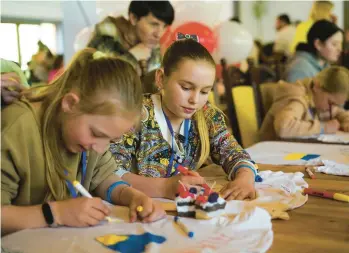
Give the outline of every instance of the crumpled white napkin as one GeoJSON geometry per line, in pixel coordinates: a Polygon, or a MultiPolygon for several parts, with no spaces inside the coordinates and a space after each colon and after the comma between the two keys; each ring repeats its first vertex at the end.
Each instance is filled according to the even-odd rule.
{"type": "Polygon", "coordinates": [[[349,176],[349,165],[341,164],[332,161],[326,160],[322,160],[323,166],[316,167],[315,170],[317,172],[321,172],[327,174],[337,175],[344,176],[349,176]]]}

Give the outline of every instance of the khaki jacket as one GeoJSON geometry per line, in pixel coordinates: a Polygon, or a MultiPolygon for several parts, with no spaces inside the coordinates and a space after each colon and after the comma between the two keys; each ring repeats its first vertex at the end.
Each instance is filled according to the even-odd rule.
{"type": "MultiPolygon", "coordinates": [[[[23,206],[24,205],[34,205],[44,203],[46,194],[49,189],[46,179],[46,172],[45,159],[41,133],[42,126],[35,110],[30,103],[18,101],[2,110],[1,128],[1,205],[8,205],[10,204],[23,206]]],[[[83,186],[91,192],[102,182],[114,172],[116,168],[116,163],[108,150],[102,156],[92,151],[88,153],[86,174],[84,179],[83,186]]],[[[62,148],[62,152],[64,159],[63,164],[68,168],[74,168],[76,177],[74,179],[81,181],[81,154],[71,154],[62,148]]]]}
{"type": "MultiPolygon", "coordinates": [[[[295,137],[308,136],[321,133],[323,127],[321,121],[329,120],[329,113],[323,114],[316,112],[313,100],[313,95],[311,87],[312,78],[307,78],[292,84],[280,81],[275,89],[272,106],[268,111],[264,119],[260,132],[260,138],[262,141],[269,140],[275,140],[283,138],[290,138],[295,137]]],[[[332,107],[332,116],[338,120],[343,127],[349,124],[349,112],[339,107],[332,107]]]]}

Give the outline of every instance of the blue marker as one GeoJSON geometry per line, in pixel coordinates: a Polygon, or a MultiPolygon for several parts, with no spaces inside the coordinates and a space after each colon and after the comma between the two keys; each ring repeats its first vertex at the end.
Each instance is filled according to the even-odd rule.
{"type": "Polygon", "coordinates": [[[193,238],[194,236],[194,232],[190,231],[189,230],[183,223],[179,221],[179,217],[177,216],[175,216],[174,219],[175,223],[183,230],[185,234],[187,234],[189,238],[193,238]]]}

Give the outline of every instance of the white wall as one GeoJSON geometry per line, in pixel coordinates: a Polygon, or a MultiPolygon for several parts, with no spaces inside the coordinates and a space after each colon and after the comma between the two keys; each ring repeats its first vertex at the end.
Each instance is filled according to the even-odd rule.
{"type": "Polygon", "coordinates": [[[46,20],[53,21],[62,21],[62,15],[61,2],[60,0],[40,1],[33,1],[23,0],[19,1],[13,0],[1,0],[1,16],[4,17],[26,19],[46,20]]]}
{"type": "Polygon", "coordinates": [[[68,63],[73,55],[74,55],[75,51],[74,45],[76,36],[80,31],[86,27],[93,25],[98,21],[96,13],[96,1],[81,1],[80,4],[82,5],[78,5],[76,1],[64,1],[60,4],[62,5],[63,19],[62,26],[63,30],[64,48],[64,59],[65,63],[68,63]]]}
{"type": "MultiPolygon", "coordinates": [[[[274,26],[276,17],[281,13],[285,13],[289,15],[292,21],[299,20],[306,20],[308,19],[312,4],[313,1],[297,1],[280,0],[276,1],[264,1],[266,5],[267,11],[266,15],[262,18],[262,29],[258,30],[257,22],[253,14],[252,8],[254,1],[241,1],[241,20],[243,24],[252,34],[256,38],[260,37],[265,42],[274,40],[275,36],[275,30],[274,26]]],[[[343,7],[344,9],[343,1],[334,1],[334,13],[338,19],[338,23],[339,27],[343,27],[343,7]]]]}

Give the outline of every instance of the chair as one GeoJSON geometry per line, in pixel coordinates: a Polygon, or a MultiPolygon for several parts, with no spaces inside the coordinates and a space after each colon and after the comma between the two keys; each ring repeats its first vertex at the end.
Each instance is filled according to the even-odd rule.
{"type": "Polygon", "coordinates": [[[266,83],[262,83],[257,86],[257,92],[256,94],[258,103],[257,105],[261,119],[262,122],[264,118],[270,108],[271,108],[273,101],[275,90],[278,85],[278,83],[274,82],[270,82],[266,83]]]}
{"type": "Polygon", "coordinates": [[[257,89],[255,84],[248,85],[242,84],[243,85],[238,85],[232,80],[228,70],[224,58],[221,62],[222,66],[222,72],[223,82],[225,86],[226,93],[225,94],[225,98],[227,106],[227,114],[232,131],[237,142],[244,147],[247,147],[253,144],[258,138],[258,130],[261,123],[261,120],[259,116],[259,112],[256,108],[257,103],[256,98],[257,89]]]}
{"type": "Polygon", "coordinates": [[[232,96],[236,113],[238,124],[240,130],[241,142],[242,146],[246,148],[255,144],[258,140],[258,133],[259,127],[256,106],[255,97],[255,93],[253,87],[244,85],[242,86],[237,86],[232,88],[232,96]]]}

